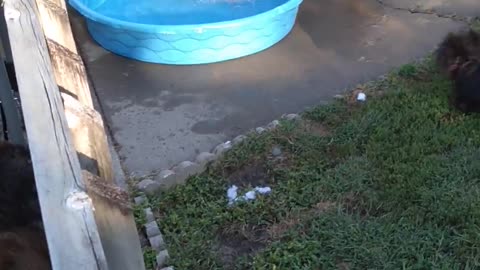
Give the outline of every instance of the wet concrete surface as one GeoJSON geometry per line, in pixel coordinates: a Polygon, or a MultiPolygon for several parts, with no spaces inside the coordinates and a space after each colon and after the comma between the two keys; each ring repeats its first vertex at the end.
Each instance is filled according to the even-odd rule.
{"type": "Polygon", "coordinates": [[[441,16],[450,15],[454,15],[462,17],[476,17],[480,16],[480,1],[476,0],[410,0],[381,0],[385,5],[396,8],[405,9],[411,10],[415,12],[433,12],[441,16]]]}
{"type": "Polygon", "coordinates": [[[111,54],[99,47],[90,39],[78,14],[72,13],[71,17],[77,39],[115,141],[119,145],[118,152],[128,173],[146,174],[156,170],[168,168],[183,160],[192,160],[198,152],[209,151],[216,145],[258,126],[264,125],[283,114],[302,111],[309,107],[329,102],[334,95],[357,84],[371,80],[395,67],[425,55],[434,48],[446,33],[464,26],[461,22],[426,14],[416,14],[406,11],[387,7],[374,0],[305,0],[301,7],[295,28],[283,41],[266,51],[241,59],[220,63],[195,66],[171,66],[143,63],[111,54]]]}

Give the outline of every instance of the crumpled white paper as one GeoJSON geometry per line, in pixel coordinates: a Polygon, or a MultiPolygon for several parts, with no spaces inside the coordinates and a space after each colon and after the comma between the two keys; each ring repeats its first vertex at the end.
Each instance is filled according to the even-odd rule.
{"type": "Polygon", "coordinates": [[[232,185],[227,191],[228,204],[231,205],[236,202],[239,201],[251,201],[256,199],[257,195],[257,193],[263,195],[269,194],[271,192],[271,188],[269,187],[255,187],[254,189],[250,190],[243,195],[244,196],[239,196],[238,193],[238,187],[234,185],[232,185]]]}
{"type": "Polygon", "coordinates": [[[358,93],[357,97],[357,101],[366,101],[366,97],[367,98],[365,93],[361,92],[362,93],[358,93]]]}

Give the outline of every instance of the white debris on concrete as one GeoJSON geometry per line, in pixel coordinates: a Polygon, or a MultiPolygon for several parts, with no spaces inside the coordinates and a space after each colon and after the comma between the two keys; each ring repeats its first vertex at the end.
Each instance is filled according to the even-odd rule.
{"type": "Polygon", "coordinates": [[[214,154],[218,157],[219,156],[232,148],[232,144],[231,141],[227,141],[227,142],[219,144],[219,145],[214,148],[213,153],[214,154]]]}
{"type": "Polygon", "coordinates": [[[262,127],[257,127],[255,130],[257,134],[262,134],[268,130],[262,127]]]}
{"type": "Polygon", "coordinates": [[[296,121],[301,119],[301,116],[298,114],[291,113],[293,114],[289,114],[282,116],[282,118],[287,120],[290,121],[296,121]]]}
{"type": "Polygon", "coordinates": [[[279,125],[280,127],[280,121],[278,120],[274,120],[266,126],[266,128],[267,130],[271,130],[276,129],[279,125]]]}

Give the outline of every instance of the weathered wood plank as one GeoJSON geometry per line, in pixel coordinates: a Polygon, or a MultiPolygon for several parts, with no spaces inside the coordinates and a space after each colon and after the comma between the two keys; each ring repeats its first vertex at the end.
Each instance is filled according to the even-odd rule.
{"type": "Polygon", "coordinates": [[[5,0],[5,14],[16,72],[22,106],[30,148],[39,198],[52,264],[53,270],[91,270],[109,270],[94,218],[92,205],[89,198],[83,190],[85,189],[78,159],[72,143],[65,118],[58,88],[55,82],[46,43],[37,15],[35,0],[5,0]]]}
{"type": "Polygon", "coordinates": [[[73,94],[83,104],[93,108],[93,104],[85,74],[86,74],[81,58],[79,57],[75,41],[73,37],[65,2],[61,0],[36,0],[39,11],[40,21],[43,27],[44,32],[52,61],[54,66],[55,75],[58,85],[66,91],[73,94]]]}
{"type": "Polygon", "coordinates": [[[47,39],[47,43],[49,50],[53,66],[53,68],[57,84],[61,89],[63,91],[69,93],[74,96],[85,106],[93,108],[93,103],[88,83],[85,76],[86,72],[82,61],[78,54],[72,52],[61,45],[51,40],[47,39]]]}
{"type": "Polygon", "coordinates": [[[66,94],[62,95],[65,111],[70,129],[73,135],[74,133],[73,139],[77,151],[87,157],[96,157],[92,160],[96,164],[89,164],[90,166],[94,166],[98,168],[84,168],[93,173],[91,169],[96,169],[101,177],[108,182],[113,183],[113,171],[111,167],[111,158],[107,140],[103,140],[105,134],[102,117],[98,112],[88,107],[83,105],[78,101],[72,97],[66,94]]]}
{"type": "MultiPolygon", "coordinates": [[[[57,78],[57,82],[65,93],[74,93],[78,101],[67,95],[63,94],[65,110],[75,147],[81,158],[81,164],[84,169],[96,172],[94,168],[98,168],[99,181],[104,181],[109,184],[115,183],[109,144],[102,118],[100,114],[94,110],[92,102],[94,95],[88,79],[84,64],[76,49],[71,49],[71,45],[65,43],[73,36],[68,16],[60,16],[67,19],[69,27],[56,27],[59,31],[46,33],[47,41],[57,78]]],[[[89,191],[95,207],[95,219],[110,270],[145,270],[145,265],[135,222],[131,211],[124,211],[103,197],[89,191]]],[[[49,19],[52,14],[64,14],[60,9],[67,12],[65,0],[36,0],[38,5],[50,10],[40,10],[40,18],[46,28],[54,24],[62,23],[60,19],[56,20],[49,19]]]]}
{"type": "Polygon", "coordinates": [[[133,217],[132,212],[129,208],[130,201],[127,196],[115,191],[120,190],[113,184],[103,185],[104,181],[88,173],[84,172],[85,177],[90,196],[92,197],[96,210],[96,220],[109,266],[111,270],[144,270],[145,267],[135,223],[133,217]],[[97,181],[100,185],[93,184],[97,181]]]}
{"type": "MultiPolygon", "coordinates": [[[[62,92],[68,93],[78,99],[79,103],[86,107],[93,108],[92,94],[89,85],[84,64],[81,58],[78,54],[71,30],[65,2],[62,0],[36,0],[37,4],[40,8],[40,19],[47,28],[54,28],[58,31],[53,31],[44,30],[46,33],[47,43],[52,61],[57,83],[60,87],[62,92]],[[62,14],[62,20],[51,20],[51,14],[62,14]],[[62,26],[55,26],[57,24],[62,24],[62,26]],[[69,27],[64,26],[65,24],[69,27]]],[[[100,176],[107,181],[113,181],[113,171],[110,154],[108,150],[108,141],[104,131],[102,132],[97,132],[94,137],[90,136],[84,137],[93,133],[78,132],[80,133],[72,132],[72,134],[77,151],[87,158],[80,161],[83,167],[83,161],[88,159],[93,160],[97,163],[100,172],[100,176]],[[93,147],[96,146],[107,146],[106,148],[93,147]]],[[[104,130],[102,118],[100,118],[100,126],[104,130]]],[[[86,131],[87,127],[82,130],[86,131]]]]}
{"type": "MultiPolygon", "coordinates": [[[[145,269],[144,263],[135,222],[131,211],[126,211],[117,205],[111,203],[109,199],[105,197],[99,196],[93,192],[89,192],[95,207],[95,217],[104,249],[110,269],[115,270],[141,270],[145,269]]],[[[84,106],[67,94],[62,94],[64,105],[69,127],[73,134],[76,141],[77,151],[87,152],[91,149],[99,161],[111,164],[111,158],[108,146],[108,142],[101,140],[88,140],[88,138],[101,138],[105,135],[100,114],[96,111],[84,106]],[[108,153],[103,152],[106,148],[108,153]]],[[[95,174],[95,169],[102,171],[102,167],[95,164],[90,164],[87,157],[83,163],[84,169],[95,174]]],[[[109,185],[115,186],[114,181],[106,181],[103,179],[98,179],[109,185]]],[[[108,175],[109,171],[104,171],[102,174],[113,179],[114,175],[108,175]]],[[[108,190],[104,190],[106,194],[108,196],[108,190]]]]}
{"type": "Polygon", "coordinates": [[[46,38],[51,40],[56,43],[60,44],[66,48],[70,51],[76,54],[77,50],[74,38],[70,35],[60,35],[57,33],[66,33],[71,32],[71,26],[69,22],[68,14],[66,10],[65,1],[45,0],[38,0],[37,4],[40,16],[40,20],[43,27],[46,38]]]}

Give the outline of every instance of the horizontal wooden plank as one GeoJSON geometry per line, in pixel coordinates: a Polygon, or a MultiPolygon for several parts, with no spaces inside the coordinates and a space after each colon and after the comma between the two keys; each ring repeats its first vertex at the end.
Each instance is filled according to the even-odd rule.
{"type": "Polygon", "coordinates": [[[145,265],[134,219],[128,195],[125,191],[119,188],[113,183],[107,183],[98,177],[88,172],[84,172],[84,178],[86,181],[90,196],[92,197],[95,207],[96,216],[95,216],[109,266],[111,270],[145,270],[145,265]]]}
{"type": "Polygon", "coordinates": [[[50,25],[62,23],[60,19],[54,20],[48,19],[54,14],[63,14],[62,8],[66,13],[66,5],[64,0],[36,0],[39,6],[45,7],[41,12],[40,16],[46,27],[51,27],[60,30],[47,33],[47,39],[50,55],[53,60],[57,82],[63,93],[73,93],[76,98],[63,94],[65,111],[76,150],[79,154],[82,166],[89,171],[99,175],[96,187],[101,186],[100,192],[95,192],[90,184],[88,189],[95,208],[95,219],[110,270],[145,270],[145,265],[135,222],[131,211],[125,211],[123,204],[112,203],[111,195],[120,189],[113,187],[114,177],[108,140],[101,116],[94,108],[92,101],[94,97],[92,88],[89,82],[84,64],[77,51],[62,41],[73,39],[73,35],[70,27],[56,26],[50,25]]]}
{"type": "Polygon", "coordinates": [[[74,38],[70,35],[58,35],[58,33],[66,33],[71,32],[71,24],[70,26],[68,15],[64,1],[43,0],[36,1],[38,8],[40,16],[40,21],[43,26],[44,34],[46,38],[55,42],[56,43],[61,45],[69,50],[74,53],[77,53],[77,50],[74,38]]]}
{"type": "MultiPolygon", "coordinates": [[[[102,117],[94,108],[91,102],[94,98],[93,89],[88,79],[85,67],[76,49],[71,51],[67,45],[57,41],[66,40],[73,36],[71,28],[63,27],[55,27],[62,30],[47,35],[47,40],[57,79],[57,84],[61,86],[63,93],[73,93],[76,98],[63,94],[65,111],[76,150],[81,158],[81,165],[89,171],[100,176],[95,182],[95,187],[103,187],[98,190],[92,189],[92,185],[88,185],[89,194],[92,198],[95,209],[95,219],[110,270],[145,270],[145,265],[135,222],[131,211],[126,211],[122,203],[112,203],[112,195],[118,194],[119,189],[114,186],[114,175],[111,159],[110,149],[102,117]]],[[[49,14],[62,14],[57,8],[61,7],[66,11],[65,0],[36,0],[39,6],[48,7],[52,10],[43,11],[49,14]],[[48,1],[56,4],[44,4],[48,1]]],[[[41,13],[41,18],[49,18],[51,15],[45,16],[41,13]]],[[[50,23],[60,23],[59,19],[50,23]]],[[[51,27],[46,22],[46,27],[51,27]]]]}
{"type": "Polygon", "coordinates": [[[38,193],[52,264],[53,270],[104,270],[109,269],[107,263],[95,221],[91,200],[85,192],[85,188],[77,155],[71,141],[70,134],[65,118],[59,91],[54,79],[52,67],[45,39],[38,19],[36,5],[34,0],[5,0],[5,14],[22,105],[38,193]]]}
{"type": "Polygon", "coordinates": [[[86,75],[86,71],[82,61],[79,55],[71,51],[60,44],[48,39],[47,42],[57,84],[61,89],[64,92],[70,93],[78,99],[82,104],[93,108],[93,104],[91,95],[86,75]]]}
{"type": "Polygon", "coordinates": [[[76,148],[80,153],[83,158],[82,163],[82,167],[88,172],[84,172],[84,178],[86,181],[89,194],[92,197],[95,208],[95,218],[109,266],[113,270],[143,270],[145,267],[137,230],[132,211],[128,208],[129,200],[127,195],[114,182],[113,175],[108,175],[109,171],[104,169],[112,165],[109,152],[105,153],[103,149],[108,149],[108,141],[101,139],[105,136],[102,118],[98,112],[81,104],[76,100],[67,94],[62,94],[68,124],[70,128],[75,135],[74,137],[76,148]],[[107,175],[108,179],[104,179],[93,175],[98,168],[100,175],[107,175]],[[97,160],[93,161],[87,156],[96,156],[97,160]],[[88,140],[88,138],[97,138],[97,140],[88,140]],[[96,151],[93,154],[87,151],[96,151]]]}
{"type": "Polygon", "coordinates": [[[85,169],[93,173],[92,169],[98,172],[102,179],[110,183],[114,183],[111,158],[108,145],[108,141],[105,135],[102,116],[96,111],[86,106],[67,94],[62,94],[63,101],[68,124],[72,134],[74,134],[73,139],[76,150],[85,156],[84,160],[85,162],[85,169]],[[95,164],[88,164],[88,160],[92,160],[95,164]],[[91,166],[95,166],[97,168],[91,168],[91,166]]]}
{"type": "MultiPolygon", "coordinates": [[[[59,7],[65,10],[66,10],[67,6],[65,1],[64,0],[45,0],[47,1],[52,2],[50,3],[54,4],[59,7]]],[[[42,1],[46,1],[44,0],[42,0],[42,1]]]]}

